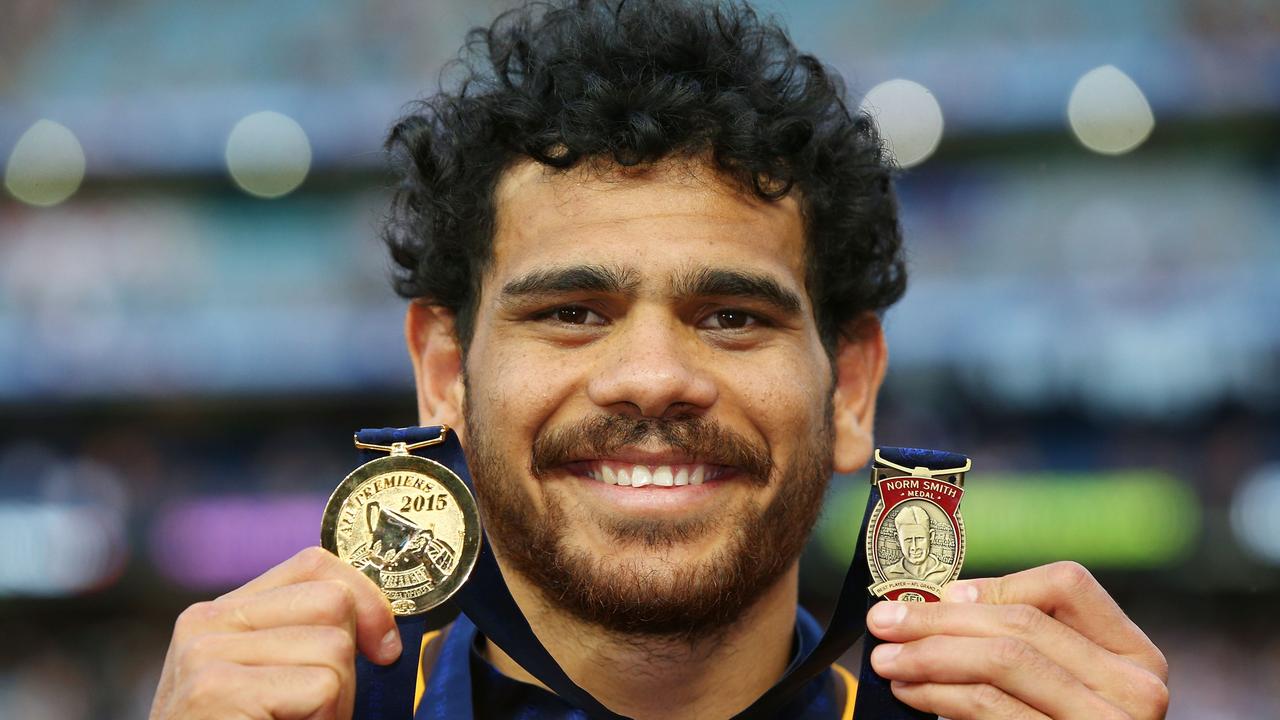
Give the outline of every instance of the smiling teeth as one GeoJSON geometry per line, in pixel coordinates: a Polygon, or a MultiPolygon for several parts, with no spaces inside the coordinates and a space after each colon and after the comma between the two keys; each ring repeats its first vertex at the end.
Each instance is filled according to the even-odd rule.
{"type": "Polygon", "coordinates": [[[647,486],[666,487],[694,485],[700,485],[704,483],[708,471],[705,465],[683,466],[675,466],[665,465],[653,467],[642,465],[623,465],[602,462],[587,471],[587,475],[606,484],[633,487],[643,487],[647,486]]]}

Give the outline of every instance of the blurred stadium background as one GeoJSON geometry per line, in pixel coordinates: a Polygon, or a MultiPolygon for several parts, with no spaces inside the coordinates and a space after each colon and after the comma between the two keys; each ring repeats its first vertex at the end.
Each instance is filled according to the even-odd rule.
{"type": "MultiPolygon", "coordinates": [[[[349,432],[360,426],[414,424],[411,378],[401,338],[402,303],[391,294],[375,230],[388,183],[378,145],[404,102],[430,91],[468,26],[485,22],[507,3],[443,0],[200,2],[188,0],[4,0],[0,5],[0,152],[7,190],[0,194],[0,665],[0,718],[145,718],[174,616],[188,603],[221,593],[315,540],[323,499],[353,463],[349,432]]],[[[906,300],[887,315],[892,360],[878,440],[968,452],[977,464],[964,509],[972,540],[967,575],[1000,573],[1063,557],[1087,563],[1171,658],[1174,718],[1280,718],[1280,303],[1280,7],[1270,0],[1084,0],[1070,3],[915,0],[765,2],[789,24],[798,43],[842,70],[854,99],[876,115],[904,169],[900,185],[914,277],[906,300]]],[[[867,482],[861,475],[837,478],[821,530],[805,561],[806,603],[827,608],[853,544],[867,482]]]]}

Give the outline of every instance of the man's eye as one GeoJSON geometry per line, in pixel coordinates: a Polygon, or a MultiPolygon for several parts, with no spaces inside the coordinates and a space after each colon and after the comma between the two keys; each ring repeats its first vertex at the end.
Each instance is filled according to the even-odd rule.
{"type": "Polygon", "coordinates": [[[729,309],[715,311],[704,321],[703,325],[712,329],[733,330],[743,329],[759,324],[759,320],[756,316],[741,310],[729,309]]]}
{"type": "Polygon", "coordinates": [[[561,323],[575,325],[595,325],[603,323],[603,319],[596,313],[582,306],[566,306],[553,309],[545,313],[543,317],[554,320],[561,323]]]}

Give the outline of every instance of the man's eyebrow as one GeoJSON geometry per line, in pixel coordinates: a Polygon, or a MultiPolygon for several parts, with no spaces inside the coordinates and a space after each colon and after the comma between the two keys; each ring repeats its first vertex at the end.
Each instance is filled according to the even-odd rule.
{"type": "Polygon", "coordinates": [[[803,307],[801,299],[797,294],[767,275],[728,269],[702,268],[678,275],[673,282],[674,295],[678,298],[701,297],[734,297],[760,300],[786,313],[797,314],[803,307]]]}
{"type": "Polygon", "coordinates": [[[640,283],[638,275],[634,270],[615,266],[593,265],[577,265],[533,270],[504,284],[501,294],[504,299],[513,299],[517,297],[580,292],[593,292],[615,294],[634,294],[640,283]]]}

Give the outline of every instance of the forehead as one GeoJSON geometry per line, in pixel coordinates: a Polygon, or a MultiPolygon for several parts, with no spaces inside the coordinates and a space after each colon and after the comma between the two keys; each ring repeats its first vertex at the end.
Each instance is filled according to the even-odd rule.
{"type": "Polygon", "coordinates": [[[635,269],[642,278],[696,266],[747,267],[767,272],[804,294],[805,240],[800,207],[793,195],[769,202],[742,191],[699,160],[670,160],[640,169],[584,166],[567,171],[550,169],[531,161],[519,163],[503,174],[495,193],[496,223],[491,273],[496,281],[550,264],[606,263],[635,269]]]}

